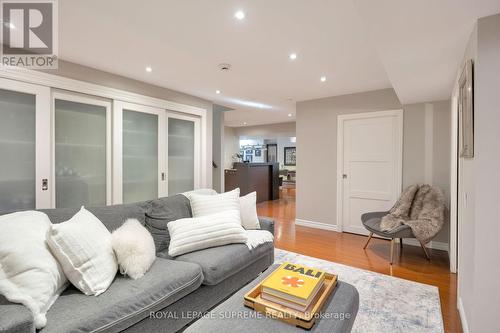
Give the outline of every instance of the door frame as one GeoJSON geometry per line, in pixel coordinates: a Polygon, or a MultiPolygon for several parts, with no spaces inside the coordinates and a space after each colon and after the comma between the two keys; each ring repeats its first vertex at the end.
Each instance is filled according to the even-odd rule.
{"type": "Polygon", "coordinates": [[[194,151],[194,189],[199,189],[202,175],[201,160],[201,134],[200,130],[201,124],[201,118],[193,115],[188,115],[179,113],[174,111],[166,110],[165,124],[166,128],[165,143],[165,152],[166,160],[165,171],[166,176],[165,179],[165,196],[169,195],[168,188],[169,171],[168,166],[168,124],[169,118],[180,119],[180,120],[191,121],[194,123],[194,144],[195,142],[194,151]]]}
{"type": "Polygon", "coordinates": [[[272,143],[274,144],[266,144],[266,162],[269,162],[269,147],[272,146],[276,147],[276,161],[272,163],[277,163],[278,161],[278,148],[277,143],[272,143]]]}
{"type": "Polygon", "coordinates": [[[75,92],[69,92],[56,90],[52,91],[51,102],[51,112],[50,116],[51,128],[51,172],[53,188],[54,188],[51,195],[51,208],[56,208],[56,192],[55,188],[56,184],[55,167],[55,104],[56,99],[78,103],[104,107],[106,110],[106,205],[111,205],[113,196],[112,189],[112,126],[112,101],[94,96],[83,95],[75,92]]]}
{"type": "MultiPolygon", "coordinates": [[[[384,118],[388,116],[396,117],[399,128],[399,132],[396,136],[397,140],[397,145],[396,149],[397,161],[395,177],[396,189],[402,190],[402,173],[403,151],[403,109],[394,109],[396,110],[379,111],[338,115],[337,120],[337,189],[336,193],[337,197],[336,204],[337,210],[336,219],[338,231],[343,233],[343,203],[344,191],[343,180],[344,150],[344,123],[348,120],[362,119],[379,118],[384,118]]],[[[395,199],[396,200],[400,193],[397,193],[395,199]]],[[[366,235],[368,235],[368,231],[366,231],[366,235]]]]}
{"type": "Polygon", "coordinates": [[[451,127],[451,144],[450,169],[450,199],[449,222],[450,226],[449,245],[449,254],[450,272],[457,273],[458,269],[458,246],[459,226],[458,228],[460,203],[459,198],[460,189],[459,172],[460,167],[459,144],[459,123],[458,100],[459,95],[458,80],[457,78],[456,84],[453,90],[451,100],[451,127]]]}
{"type": "Polygon", "coordinates": [[[166,151],[165,147],[166,139],[166,113],[164,109],[126,102],[120,101],[113,101],[113,142],[114,142],[112,155],[113,177],[113,185],[112,183],[113,193],[112,198],[113,204],[123,204],[123,111],[126,110],[151,114],[158,116],[158,197],[166,197],[166,178],[162,178],[162,173],[166,173],[166,151]]]}

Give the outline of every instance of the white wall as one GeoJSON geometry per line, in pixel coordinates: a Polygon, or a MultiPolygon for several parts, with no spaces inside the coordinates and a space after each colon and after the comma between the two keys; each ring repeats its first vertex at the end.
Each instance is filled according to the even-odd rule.
{"type": "Polygon", "coordinates": [[[498,332],[500,326],[498,316],[500,312],[500,266],[498,258],[500,251],[500,244],[499,240],[500,228],[498,208],[500,183],[500,132],[498,127],[500,123],[500,14],[478,20],[478,55],[475,76],[475,94],[477,110],[475,117],[476,190],[475,219],[476,224],[475,239],[476,244],[474,274],[475,282],[472,325],[472,332],[498,332]]]}
{"type": "MultiPolygon", "coordinates": [[[[475,205],[475,180],[474,167],[475,159],[468,159],[460,158],[458,175],[459,179],[458,194],[458,284],[458,301],[461,305],[462,325],[467,333],[467,325],[471,325],[473,304],[474,276],[475,238],[475,227],[474,223],[475,205]]],[[[459,69],[459,75],[466,60],[471,59],[476,63],[477,57],[477,25],[473,31],[469,40],[465,53],[463,61],[459,69]]],[[[455,88],[458,89],[458,82],[455,88]]]]}
{"type": "MultiPolygon", "coordinates": [[[[327,98],[297,103],[297,199],[296,206],[298,219],[336,225],[336,171],[337,115],[398,109],[404,108],[404,130],[403,185],[418,183],[428,183],[437,185],[443,188],[449,194],[449,176],[450,114],[449,101],[422,103],[402,106],[393,89],[381,90],[327,98]]],[[[434,241],[448,242],[448,224],[434,241]]]]}
{"type": "Polygon", "coordinates": [[[337,116],[343,114],[388,110],[393,109],[400,109],[401,105],[393,89],[386,89],[376,91],[311,100],[297,103],[296,110],[297,162],[296,205],[296,218],[325,224],[336,225],[336,178],[337,134],[337,116]]]}
{"type": "Polygon", "coordinates": [[[464,199],[459,203],[462,215],[459,220],[459,238],[458,293],[462,322],[465,332],[498,332],[498,316],[500,305],[500,285],[497,280],[500,275],[500,267],[498,263],[500,224],[498,220],[498,193],[500,186],[500,155],[498,151],[500,144],[500,132],[498,128],[500,121],[500,93],[500,14],[478,20],[476,31],[472,35],[464,59],[471,58],[475,60],[474,86],[474,160],[461,161],[460,183],[462,195],[468,194],[467,206],[464,199]]]}
{"type": "MultiPolygon", "coordinates": [[[[450,101],[435,101],[437,102],[420,103],[404,105],[404,133],[403,166],[403,188],[412,184],[419,183],[425,183],[434,185],[440,187],[444,192],[449,204],[450,190],[450,176],[451,136],[450,132],[451,126],[451,111],[450,101]]],[[[438,235],[433,240],[434,242],[449,243],[449,221],[446,221],[445,225],[438,235]]]]}
{"type": "Polygon", "coordinates": [[[281,123],[265,125],[252,126],[234,127],[237,135],[243,138],[258,138],[271,139],[279,137],[288,137],[295,136],[296,130],[296,122],[288,122],[286,123],[281,123]]]}
{"type": "Polygon", "coordinates": [[[223,111],[214,105],[213,113],[212,126],[213,139],[212,146],[212,158],[214,162],[218,167],[212,167],[212,171],[213,187],[217,192],[221,192],[223,181],[222,182],[224,166],[223,150],[224,150],[223,140],[224,132],[223,134],[224,111],[223,111]]]}
{"type": "Polygon", "coordinates": [[[225,126],[224,129],[224,169],[231,169],[234,161],[232,157],[240,151],[239,144],[239,138],[235,132],[234,128],[225,126]]]}

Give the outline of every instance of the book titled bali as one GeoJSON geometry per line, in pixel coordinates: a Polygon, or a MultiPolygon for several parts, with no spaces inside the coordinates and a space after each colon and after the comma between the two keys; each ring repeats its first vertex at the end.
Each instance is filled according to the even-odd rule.
{"type": "Polygon", "coordinates": [[[325,272],[301,265],[285,262],[262,283],[262,289],[261,298],[292,308],[299,311],[305,312],[323,285],[325,277],[325,272]]]}

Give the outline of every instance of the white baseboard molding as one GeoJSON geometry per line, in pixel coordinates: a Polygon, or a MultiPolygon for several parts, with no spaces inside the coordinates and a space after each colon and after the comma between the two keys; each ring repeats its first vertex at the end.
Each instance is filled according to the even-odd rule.
{"type": "Polygon", "coordinates": [[[462,301],[461,297],[458,297],[458,310],[461,321],[461,325],[464,333],[469,333],[469,328],[468,323],[466,317],[465,310],[464,310],[462,301]]]}
{"type": "Polygon", "coordinates": [[[332,231],[338,231],[338,229],[337,225],[322,223],[323,222],[318,222],[300,219],[296,219],[295,222],[296,225],[314,228],[332,231]]]}
{"type": "MultiPolygon", "coordinates": [[[[332,231],[340,232],[338,226],[333,224],[328,224],[320,222],[313,221],[301,219],[296,219],[295,222],[296,225],[314,228],[332,231]]],[[[432,241],[425,246],[428,248],[439,250],[443,250],[448,252],[449,248],[448,243],[432,241]]],[[[404,244],[421,247],[421,246],[417,239],[411,238],[405,238],[403,241],[404,244]]],[[[383,238],[376,235],[372,236],[378,238],[383,238]]],[[[366,237],[370,232],[366,230],[366,237]]],[[[395,241],[399,242],[399,238],[395,241]]]]}
{"type": "MultiPolygon", "coordinates": [[[[448,252],[449,250],[449,245],[450,244],[442,242],[432,241],[425,245],[427,246],[425,247],[438,250],[442,250],[448,252]]],[[[406,244],[420,247],[421,246],[417,239],[411,238],[404,238],[402,243],[406,244]]]]}

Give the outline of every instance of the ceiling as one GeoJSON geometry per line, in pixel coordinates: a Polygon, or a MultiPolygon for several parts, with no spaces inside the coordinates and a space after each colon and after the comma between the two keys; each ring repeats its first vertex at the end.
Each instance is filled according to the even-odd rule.
{"type": "Polygon", "coordinates": [[[257,0],[246,1],[214,0],[151,0],[147,1],[115,0],[59,0],[59,56],[63,59],[201,97],[235,110],[226,112],[226,125],[238,126],[291,121],[295,118],[295,102],[304,100],[393,87],[403,104],[448,98],[457,69],[476,18],[500,12],[500,0],[425,0],[413,1],[391,0],[257,0]],[[218,69],[220,63],[231,63],[231,69],[225,73],[218,69]],[[243,20],[236,19],[234,13],[242,9],[246,16],[243,20]],[[297,53],[297,59],[293,61],[288,57],[291,52],[297,53]],[[145,72],[145,66],[152,66],[152,72],[145,72]],[[326,82],[320,82],[320,76],[326,76],[326,82]]]}

